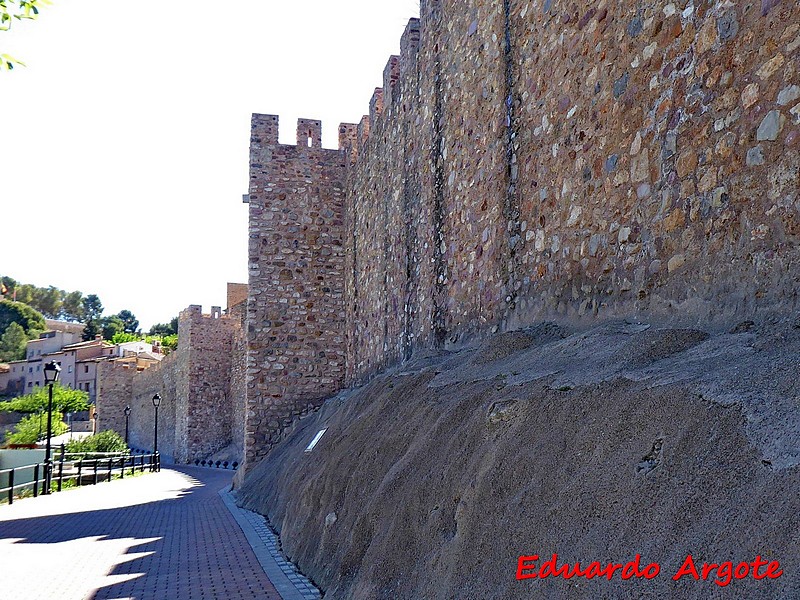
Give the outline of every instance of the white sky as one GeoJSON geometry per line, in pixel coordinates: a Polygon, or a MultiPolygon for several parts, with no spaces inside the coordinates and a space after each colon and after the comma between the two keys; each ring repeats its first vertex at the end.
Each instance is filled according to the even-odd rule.
{"type": "Polygon", "coordinates": [[[226,281],[247,282],[247,205],[240,200],[248,187],[249,114],[256,112],[281,115],[281,143],[294,143],[297,117],[323,120],[323,146],[337,148],[339,122],[357,122],[367,111],[373,88],[381,86],[383,69],[390,54],[399,53],[399,40],[409,18],[418,15],[417,0],[321,0],[212,2],[208,0],[58,0],[43,9],[39,21],[14,22],[11,32],[0,33],[0,50],[28,64],[0,74],[0,233],[0,273],[26,283],[99,294],[107,316],[129,308],[147,330],[154,322],[166,322],[189,304],[225,306],[226,281]]]}

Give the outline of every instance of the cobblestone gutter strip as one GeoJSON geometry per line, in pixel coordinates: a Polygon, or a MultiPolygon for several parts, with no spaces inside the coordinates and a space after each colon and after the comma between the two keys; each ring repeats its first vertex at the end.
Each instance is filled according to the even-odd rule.
{"type": "Polygon", "coordinates": [[[263,516],[241,508],[236,505],[229,486],[219,491],[221,498],[241,528],[253,550],[264,571],[281,596],[285,600],[320,600],[322,596],[319,590],[289,562],[280,554],[278,537],[269,526],[263,516]]]}

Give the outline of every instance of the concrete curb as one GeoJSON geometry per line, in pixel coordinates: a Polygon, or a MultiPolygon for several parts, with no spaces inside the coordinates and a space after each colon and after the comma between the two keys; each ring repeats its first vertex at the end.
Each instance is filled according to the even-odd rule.
{"type": "Polygon", "coordinates": [[[319,590],[289,562],[280,554],[278,537],[267,524],[263,516],[236,506],[230,486],[227,486],[219,491],[220,497],[240,527],[264,571],[280,595],[285,600],[321,600],[322,596],[319,590]]]}

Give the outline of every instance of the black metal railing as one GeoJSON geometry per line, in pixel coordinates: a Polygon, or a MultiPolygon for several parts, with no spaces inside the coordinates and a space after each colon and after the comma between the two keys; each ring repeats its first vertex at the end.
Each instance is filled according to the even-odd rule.
{"type": "Polygon", "coordinates": [[[44,462],[7,469],[0,470],[0,475],[8,475],[7,485],[0,488],[0,499],[5,495],[9,504],[13,503],[15,497],[24,494],[26,490],[31,490],[34,498],[48,493],[62,491],[65,482],[74,481],[76,486],[95,485],[99,482],[111,480],[114,475],[124,478],[127,472],[132,475],[139,471],[160,472],[161,460],[159,453],[140,454],[120,453],[66,453],[63,447],[57,459],[48,465],[44,462]],[[15,483],[28,471],[32,472],[32,480],[21,483],[15,483]]]}

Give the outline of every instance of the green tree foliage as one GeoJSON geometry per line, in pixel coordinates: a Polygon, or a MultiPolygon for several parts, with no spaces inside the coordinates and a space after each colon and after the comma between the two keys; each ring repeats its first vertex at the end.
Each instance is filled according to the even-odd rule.
{"type": "Polygon", "coordinates": [[[35,295],[36,287],[30,284],[17,284],[13,291],[13,295],[12,296],[16,301],[21,302],[27,305],[33,305],[35,300],[35,295]]]}
{"type": "Polygon", "coordinates": [[[21,302],[15,302],[11,300],[2,300],[0,303],[0,332],[5,332],[11,323],[18,323],[25,331],[29,338],[35,336],[34,332],[42,331],[46,329],[45,319],[41,314],[29,306],[21,302]]]}
{"type": "MultiPolygon", "coordinates": [[[[14,429],[6,434],[5,444],[32,444],[37,442],[42,436],[46,438],[46,414],[42,413],[40,414],[32,414],[23,418],[14,428],[14,429]]],[[[53,437],[68,432],[68,427],[63,421],[63,415],[59,412],[54,411],[52,417],[51,429],[53,437]]]]}
{"type": "Polygon", "coordinates": [[[72,440],[67,443],[65,448],[68,453],[95,453],[118,452],[128,452],[128,447],[123,438],[116,432],[112,430],[107,430],[85,438],[72,440]]]}
{"type": "Polygon", "coordinates": [[[162,336],[177,335],[178,331],[178,317],[174,317],[170,322],[165,324],[160,323],[152,326],[149,332],[149,335],[162,336]]]}
{"type": "Polygon", "coordinates": [[[135,333],[139,327],[139,321],[132,312],[126,309],[119,312],[116,316],[123,322],[124,326],[124,332],[131,334],[135,333]]]}
{"type": "Polygon", "coordinates": [[[32,305],[36,307],[45,317],[55,319],[59,316],[61,312],[63,292],[54,286],[50,286],[47,288],[35,288],[33,292],[33,298],[32,305]]]}
{"type": "Polygon", "coordinates": [[[72,322],[79,322],[83,320],[83,294],[79,291],[72,291],[74,292],[64,293],[61,305],[61,311],[58,317],[64,320],[72,322]]]}
{"type": "Polygon", "coordinates": [[[172,335],[167,335],[162,338],[162,348],[172,351],[176,350],[178,346],[178,338],[177,334],[170,334],[172,335]]]}
{"type": "Polygon", "coordinates": [[[84,315],[85,327],[83,331],[83,341],[93,340],[97,334],[101,333],[102,326],[101,317],[103,310],[104,310],[99,298],[96,294],[90,294],[83,299],[82,303],[84,315]]]}
{"type": "Polygon", "coordinates": [[[141,340],[143,338],[140,335],[133,333],[118,332],[111,338],[111,342],[115,344],[120,344],[137,341],[141,340]]]}
{"type": "MultiPolygon", "coordinates": [[[[37,18],[39,13],[39,7],[51,4],[49,0],[0,0],[0,31],[8,31],[14,21],[21,20],[32,20],[37,18]]],[[[11,70],[17,65],[23,65],[25,64],[7,54],[0,54],[0,69],[11,70]]]]}
{"type": "MultiPolygon", "coordinates": [[[[4,402],[0,402],[0,411],[9,412],[36,413],[47,409],[49,398],[48,387],[36,387],[33,392],[4,402]]],[[[86,392],[63,387],[59,382],[53,385],[53,409],[62,412],[78,412],[88,410],[89,404],[89,396],[86,392]]]]}
{"type": "Polygon", "coordinates": [[[0,362],[7,362],[24,359],[26,351],[26,345],[29,338],[24,329],[17,322],[12,322],[0,337],[0,362]]]}
{"type": "Polygon", "coordinates": [[[23,284],[8,276],[1,276],[0,281],[0,291],[7,299],[21,302],[30,306],[48,318],[61,319],[72,322],[82,321],[84,317],[83,300],[83,294],[79,291],[67,292],[54,286],[40,287],[29,284],[23,284]]]}
{"type": "Polygon", "coordinates": [[[104,340],[112,340],[117,333],[124,333],[125,324],[118,316],[114,315],[112,316],[101,318],[102,335],[104,340]]]}

